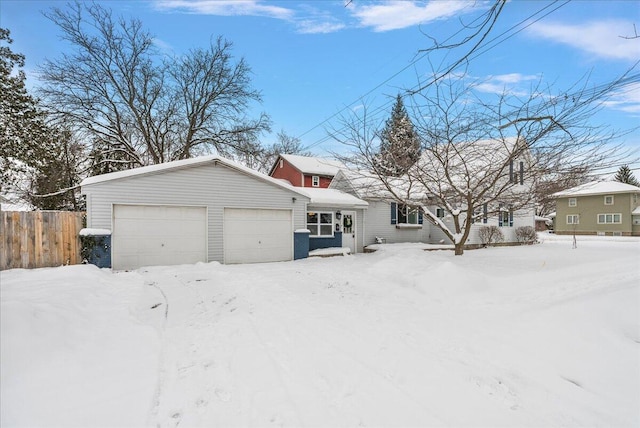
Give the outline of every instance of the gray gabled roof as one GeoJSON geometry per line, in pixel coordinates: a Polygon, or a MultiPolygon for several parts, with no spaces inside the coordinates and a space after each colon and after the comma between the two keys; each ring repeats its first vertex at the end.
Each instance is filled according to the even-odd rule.
{"type": "Polygon", "coordinates": [[[168,171],[205,165],[209,163],[214,164],[218,163],[258,179],[288,190],[302,196],[309,197],[299,188],[297,188],[282,180],[278,180],[240,164],[222,157],[215,155],[211,155],[169,162],[121,171],[114,172],[85,178],[81,183],[81,187],[84,187],[116,180],[144,175],[163,173],[168,171]]]}

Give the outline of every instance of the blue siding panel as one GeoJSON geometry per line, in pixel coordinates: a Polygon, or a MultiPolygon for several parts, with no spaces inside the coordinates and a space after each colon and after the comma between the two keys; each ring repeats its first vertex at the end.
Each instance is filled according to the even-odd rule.
{"type": "Polygon", "coordinates": [[[294,260],[302,259],[304,258],[308,258],[309,252],[310,240],[308,232],[294,232],[294,260]]]}
{"type": "Polygon", "coordinates": [[[309,238],[309,250],[311,251],[317,249],[337,247],[342,247],[342,232],[335,232],[334,237],[330,238],[331,237],[323,238],[309,238]]]}

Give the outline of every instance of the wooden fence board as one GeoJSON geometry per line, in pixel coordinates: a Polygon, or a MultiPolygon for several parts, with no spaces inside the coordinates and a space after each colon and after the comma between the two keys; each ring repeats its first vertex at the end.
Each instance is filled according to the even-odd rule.
{"type": "Polygon", "coordinates": [[[16,268],[34,268],[59,266],[65,264],[76,264],[81,263],[81,246],[78,234],[83,226],[84,212],[48,211],[18,212],[0,211],[0,225],[2,229],[0,233],[0,270],[16,268]]]}

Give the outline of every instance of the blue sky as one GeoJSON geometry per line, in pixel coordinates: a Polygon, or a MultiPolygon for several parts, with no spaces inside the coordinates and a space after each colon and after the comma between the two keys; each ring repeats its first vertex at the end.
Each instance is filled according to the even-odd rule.
{"type": "MultiPolygon", "coordinates": [[[[417,77],[430,73],[431,67],[426,58],[415,60],[419,50],[431,46],[430,36],[443,41],[488,7],[490,3],[479,1],[322,1],[256,1],[163,0],[135,1],[98,1],[125,18],[138,17],[155,37],[158,45],[169,53],[180,54],[194,47],[207,46],[211,38],[221,35],[234,43],[233,55],[244,58],[252,68],[254,87],[262,92],[264,103],[255,108],[272,116],[274,133],[264,136],[263,142],[275,141],[276,132],[282,130],[297,137],[317,155],[341,150],[327,138],[326,126],[339,126],[336,116],[361,107],[364,99],[370,108],[379,108],[379,120],[386,120],[396,93],[417,84],[417,77]]],[[[640,29],[640,1],[521,1],[507,4],[491,37],[498,37],[493,48],[474,58],[466,72],[485,81],[482,88],[489,94],[506,89],[525,92],[540,79],[561,91],[588,73],[593,84],[603,83],[619,75],[640,59],[640,38],[632,38],[640,29]]],[[[26,55],[29,86],[37,86],[37,66],[46,58],[54,59],[70,47],[59,40],[59,30],[40,13],[54,7],[66,7],[64,1],[0,0],[0,25],[10,30],[14,40],[13,49],[26,55]]],[[[625,129],[640,125],[640,85],[636,84],[612,98],[594,121],[625,129]]],[[[627,146],[640,149],[640,132],[636,131],[620,140],[627,146]]],[[[433,57],[436,64],[446,64],[456,57],[452,54],[433,57]]]]}

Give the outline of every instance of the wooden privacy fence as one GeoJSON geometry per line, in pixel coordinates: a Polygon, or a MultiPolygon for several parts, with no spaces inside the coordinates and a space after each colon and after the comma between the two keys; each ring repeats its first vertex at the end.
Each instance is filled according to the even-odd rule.
{"type": "Polygon", "coordinates": [[[1,211],[0,264],[0,270],[16,268],[32,268],[49,267],[72,264],[82,263],[79,233],[83,226],[84,212],[50,211],[31,211],[27,212],[11,211],[1,211]]]}

